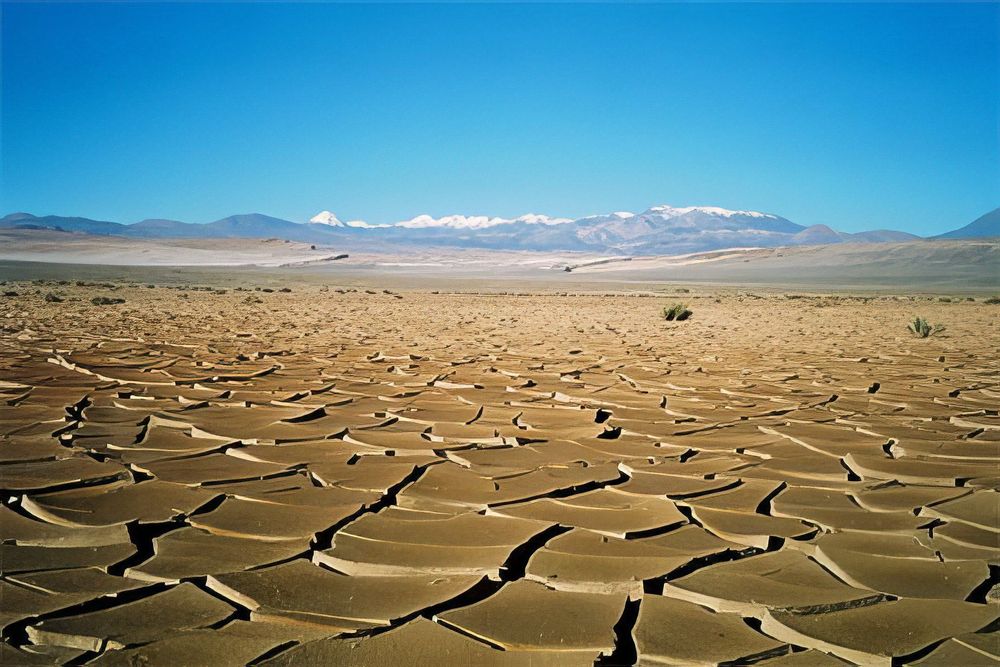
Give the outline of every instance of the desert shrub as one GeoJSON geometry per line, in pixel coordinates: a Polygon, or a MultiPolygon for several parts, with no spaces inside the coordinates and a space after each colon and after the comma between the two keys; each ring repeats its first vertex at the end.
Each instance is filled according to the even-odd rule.
{"type": "Polygon", "coordinates": [[[278,290],[278,291],[282,293],[289,293],[293,291],[289,288],[287,287],[283,287],[278,290]]]}
{"type": "Polygon", "coordinates": [[[678,293],[690,293],[690,290],[686,288],[677,288],[675,291],[678,293]]]}
{"type": "Polygon", "coordinates": [[[1000,296],[992,296],[984,299],[983,303],[987,304],[994,305],[1000,304],[1000,296]]]}
{"type": "Polygon", "coordinates": [[[683,321],[689,318],[693,314],[683,303],[678,303],[668,307],[664,307],[663,312],[664,319],[668,321],[683,321]]]}
{"type": "Polygon", "coordinates": [[[63,297],[51,292],[44,297],[45,302],[56,303],[60,303],[64,301],[63,297]]]}
{"type": "Polygon", "coordinates": [[[924,318],[916,316],[913,322],[908,325],[908,329],[912,334],[922,338],[926,338],[934,334],[944,331],[945,327],[939,324],[932,325],[924,318]]]}
{"type": "Polygon", "coordinates": [[[9,297],[14,297],[19,296],[18,292],[14,291],[4,291],[2,296],[9,297]]]}
{"type": "Polygon", "coordinates": [[[953,300],[949,297],[939,297],[939,302],[949,303],[953,300]]]}
{"type": "Polygon", "coordinates": [[[91,303],[98,306],[111,305],[115,305],[125,303],[125,298],[98,296],[91,299],[91,303]]]}

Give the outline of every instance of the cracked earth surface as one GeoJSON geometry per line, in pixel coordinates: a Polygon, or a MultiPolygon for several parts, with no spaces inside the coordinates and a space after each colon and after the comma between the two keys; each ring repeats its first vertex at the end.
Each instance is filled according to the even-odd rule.
{"type": "Polygon", "coordinates": [[[997,664],[1000,536],[1000,364],[996,306],[898,298],[741,296],[733,292],[685,295],[696,316],[686,323],[665,323],[658,313],[665,300],[629,295],[482,295],[346,291],[306,285],[285,293],[115,288],[124,305],[91,306],[97,287],[62,286],[63,303],[45,302],[42,290],[22,283],[0,302],[0,584],[1,664],[359,664],[905,664],[997,664]],[[908,336],[904,325],[914,313],[948,324],[944,334],[923,340],[908,336]]]}

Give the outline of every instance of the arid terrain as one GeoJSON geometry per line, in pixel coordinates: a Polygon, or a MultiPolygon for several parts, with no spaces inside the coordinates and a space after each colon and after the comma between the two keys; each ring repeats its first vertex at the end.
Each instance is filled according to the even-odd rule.
{"type": "Polygon", "coordinates": [[[588,665],[592,664],[995,665],[1000,659],[1000,359],[1000,306],[954,294],[815,292],[647,283],[600,291],[575,268],[544,290],[527,284],[492,293],[459,282],[267,273],[196,273],[158,269],[57,281],[58,269],[5,264],[0,287],[0,626],[0,664],[193,665],[588,665]],[[906,331],[915,314],[947,328],[926,339],[906,331]],[[662,308],[683,300],[695,314],[685,322],[664,322],[662,308]]]}
{"type": "Polygon", "coordinates": [[[999,239],[921,240],[892,243],[849,243],[771,248],[750,247],[681,254],[634,256],[621,254],[441,247],[415,247],[392,244],[351,243],[332,245],[311,244],[278,239],[136,239],[119,236],[71,233],[49,230],[0,228],[0,279],[53,278],[85,275],[94,280],[129,280],[149,274],[161,281],[176,276],[179,266],[186,269],[175,283],[191,282],[200,271],[208,282],[241,285],[248,270],[259,280],[263,269],[273,270],[277,280],[288,280],[288,268],[295,268],[296,279],[314,278],[324,284],[332,282],[407,286],[416,277],[423,286],[435,285],[449,290],[454,281],[476,280],[477,286],[506,290],[511,280],[536,282],[535,287],[554,289],[611,284],[641,284],[660,281],[678,281],[779,287],[793,285],[832,289],[951,290],[1000,292],[1000,243],[999,239]]]}

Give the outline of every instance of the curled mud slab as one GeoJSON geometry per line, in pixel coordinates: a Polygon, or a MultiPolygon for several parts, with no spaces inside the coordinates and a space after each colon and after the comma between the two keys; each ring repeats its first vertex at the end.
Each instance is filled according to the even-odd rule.
{"type": "Polygon", "coordinates": [[[45,302],[45,288],[22,284],[0,306],[0,584],[1,664],[425,665],[758,664],[997,664],[1000,602],[1000,370],[995,306],[879,298],[753,296],[728,292],[688,294],[696,317],[682,324],[661,321],[658,300],[629,295],[398,294],[305,284],[287,292],[255,292],[62,284],[63,302],[45,302]],[[907,336],[904,324],[915,307],[949,326],[946,334],[921,341],[907,336]],[[89,305],[95,290],[123,296],[124,305],[89,305]]]}

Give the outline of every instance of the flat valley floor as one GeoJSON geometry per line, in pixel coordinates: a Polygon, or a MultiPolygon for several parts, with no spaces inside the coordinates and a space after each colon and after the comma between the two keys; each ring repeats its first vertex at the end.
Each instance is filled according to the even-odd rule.
{"type": "Polygon", "coordinates": [[[135,284],[10,282],[0,287],[0,585],[1,663],[131,665],[494,665],[687,664],[836,665],[844,664],[995,665],[1000,658],[1000,499],[1000,350],[999,305],[933,296],[788,294],[706,286],[681,292],[471,294],[450,289],[351,288],[288,280],[288,291],[135,284]],[[910,335],[905,326],[917,314],[948,327],[925,340],[910,335]],[[661,308],[681,300],[695,312],[686,322],[664,322],[661,308]],[[98,296],[125,302],[96,306],[98,296]]]}

